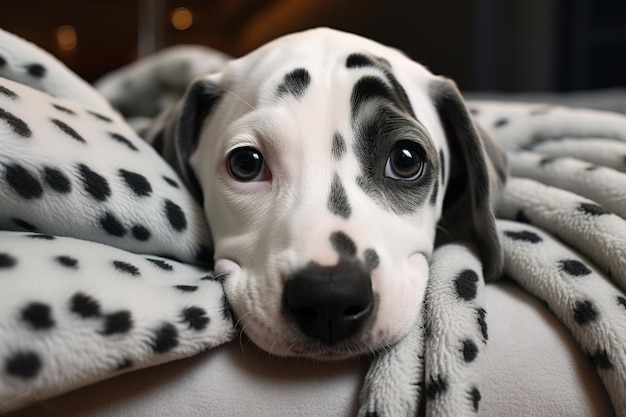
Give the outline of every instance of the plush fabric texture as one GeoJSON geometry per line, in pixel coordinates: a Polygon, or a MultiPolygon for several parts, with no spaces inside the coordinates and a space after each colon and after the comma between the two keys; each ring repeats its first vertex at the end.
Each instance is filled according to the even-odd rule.
{"type": "MultiPolygon", "coordinates": [[[[6,32],[0,32],[0,187],[0,345],[0,411],[5,411],[128,371],[192,355],[232,339],[236,335],[219,278],[210,273],[211,234],[200,209],[176,173],[141,139],[101,96],[46,53],[6,32]]],[[[611,113],[518,103],[471,102],[476,122],[508,148],[512,174],[496,211],[505,255],[505,274],[547,304],[596,367],[610,397],[617,416],[626,416],[626,230],[624,201],[626,117],[611,113]]],[[[489,334],[482,267],[472,247],[460,241],[437,248],[431,262],[431,274],[423,313],[406,338],[373,359],[360,396],[359,416],[412,416],[421,408],[428,416],[474,416],[482,404],[481,375],[488,361],[489,334]]],[[[142,83],[148,73],[154,86],[163,72],[141,69],[142,83]]],[[[132,80],[135,72],[123,72],[123,78],[132,80]]],[[[154,64],[168,67],[166,57],[154,64]]],[[[107,98],[114,103],[121,89],[107,98]]]]}

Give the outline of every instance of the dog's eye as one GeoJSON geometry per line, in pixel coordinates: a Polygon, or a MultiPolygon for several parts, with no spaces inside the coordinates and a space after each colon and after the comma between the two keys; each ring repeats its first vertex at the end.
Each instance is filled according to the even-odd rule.
{"type": "Polygon", "coordinates": [[[418,179],[423,173],[424,169],[424,165],[416,144],[409,141],[401,141],[390,152],[385,168],[385,175],[390,178],[408,181],[418,179]]]}
{"type": "Polygon", "coordinates": [[[227,162],[229,171],[232,177],[240,181],[244,182],[259,181],[264,180],[264,174],[267,170],[265,164],[262,154],[254,148],[250,147],[242,147],[233,150],[229,153],[227,162]]]}

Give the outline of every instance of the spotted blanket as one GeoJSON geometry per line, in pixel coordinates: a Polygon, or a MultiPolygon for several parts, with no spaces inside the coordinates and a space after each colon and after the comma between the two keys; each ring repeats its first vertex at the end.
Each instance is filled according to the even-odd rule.
{"type": "MultiPolygon", "coordinates": [[[[211,239],[202,212],[176,172],[139,136],[153,124],[156,114],[176,101],[191,78],[219,69],[229,58],[204,48],[159,54],[110,75],[98,84],[98,92],[41,49],[4,31],[0,35],[0,413],[125,372],[196,354],[232,339],[236,335],[219,277],[211,273],[211,239]]],[[[596,367],[619,416],[626,416],[626,160],[626,117],[616,114],[543,105],[493,102],[471,102],[476,121],[508,149],[512,173],[496,211],[505,257],[505,274],[545,302],[570,331],[596,367]]],[[[361,393],[360,416],[413,416],[421,406],[428,416],[475,415],[481,404],[480,378],[489,339],[482,267],[472,248],[461,243],[442,246],[433,255],[424,313],[404,340],[374,358],[361,393]],[[478,328],[479,339],[468,338],[465,328],[478,328]]]]}

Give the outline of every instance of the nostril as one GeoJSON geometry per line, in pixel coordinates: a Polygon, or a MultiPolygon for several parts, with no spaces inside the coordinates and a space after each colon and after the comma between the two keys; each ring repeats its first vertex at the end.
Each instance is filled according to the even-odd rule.
{"type": "Polygon", "coordinates": [[[351,306],[344,310],[343,315],[343,319],[347,321],[354,320],[358,320],[365,315],[367,315],[371,307],[371,303],[365,306],[357,305],[351,306]]]}

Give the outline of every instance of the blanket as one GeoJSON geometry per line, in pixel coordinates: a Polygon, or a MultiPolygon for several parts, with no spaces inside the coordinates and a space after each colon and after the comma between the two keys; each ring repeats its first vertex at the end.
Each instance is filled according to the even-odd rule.
{"type": "MultiPolygon", "coordinates": [[[[238,334],[220,284],[223,278],[211,272],[212,245],[209,228],[200,208],[180,177],[139,135],[157,122],[157,113],[171,104],[191,78],[218,69],[229,60],[220,53],[199,47],[190,54],[169,51],[116,72],[93,88],[40,48],[0,30],[0,413],[119,374],[189,356],[234,339],[238,334]]],[[[505,259],[505,274],[547,304],[568,329],[596,367],[612,401],[617,416],[626,416],[626,159],[626,117],[611,113],[536,104],[471,102],[476,122],[507,148],[512,172],[496,210],[505,259]]],[[[428,416],[471,416],[481,407],[480,370],[488,361],[484,348],[489,339],[481,262],[470,243],[457,242],[438,247],[433,255],[424,311],[405,340],[374,356],[360,396],[360,416],[412,416],[420,409],[428,416]],[[479,328],[480,341],[466,337],[466,328],[479,328]]]]}

